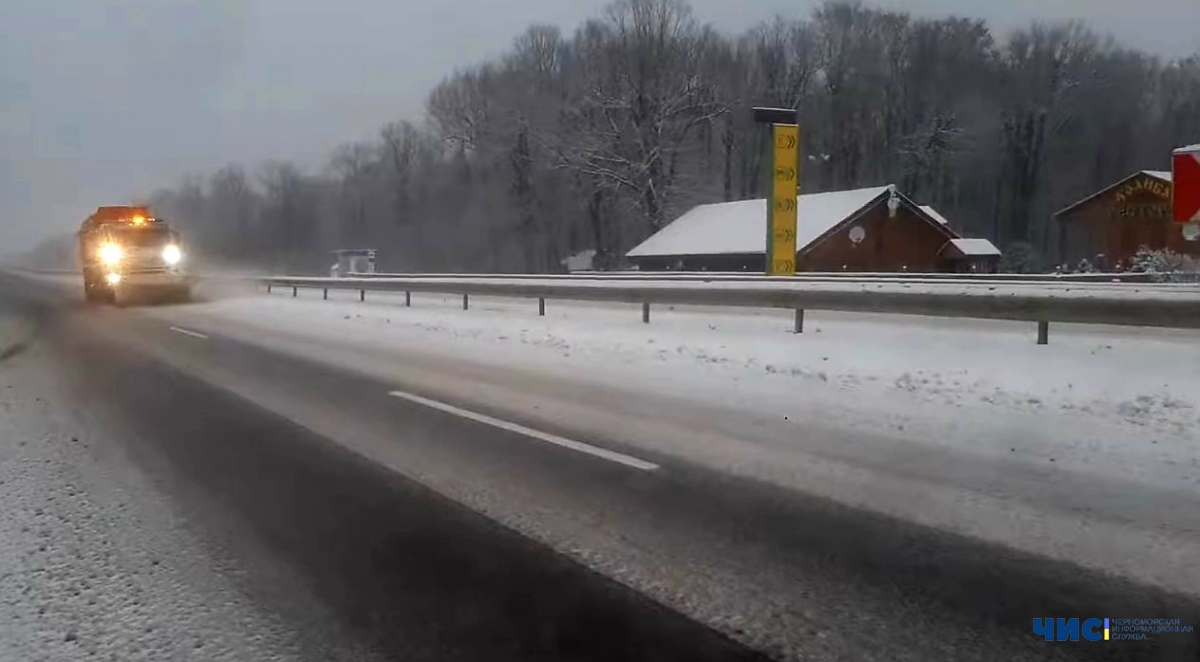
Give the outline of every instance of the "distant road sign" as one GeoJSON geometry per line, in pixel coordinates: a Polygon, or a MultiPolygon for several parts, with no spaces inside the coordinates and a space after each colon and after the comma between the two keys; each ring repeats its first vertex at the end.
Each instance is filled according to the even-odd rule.
{"type": "Polygon", "coordinates": [[[768,207],[767,272],[772,275],[790,275],[795,273],[795,260],[797,248],[797,210],[799,154],[799,127],[793,124],[777,124],[772,127],[773,139],[772,159],[773,163],[770,191],[772,204],[768,207]]]}
{"type": "Polygon", "coordinates": [[[1176,150],[1173,156],[1173,218],[1176,223],[1200,222],[1200,144],[1176,150]]]}

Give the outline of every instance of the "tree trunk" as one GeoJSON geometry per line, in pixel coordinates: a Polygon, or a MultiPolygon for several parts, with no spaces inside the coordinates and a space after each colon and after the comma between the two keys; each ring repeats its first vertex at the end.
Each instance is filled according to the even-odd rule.
{"type": "Polygon", "coordinates": [[[723,201],[732,201],[732,182],[733,154],[735,141],[733,125],[733,113],[727,112],[726,114],[723,138],[723,201]]]}
{"type": "Polygon", "coordinates": [[[646,183],[642,191],[643,205],[646,219],[650,233],[656,232],[662,227],[663,213],[660,196],[656,187],[663,181],[663,165],[659,156],[654,156],[648,163],[646,183]]]}

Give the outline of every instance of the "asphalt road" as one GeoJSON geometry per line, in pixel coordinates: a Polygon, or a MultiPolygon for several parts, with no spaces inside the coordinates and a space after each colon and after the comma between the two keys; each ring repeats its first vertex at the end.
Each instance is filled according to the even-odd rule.
{"type": "Polygon", "coordinates": [[[1160,637],[1144,643],[1044,643],[1031,632],[1032,617],[1086,618],[1111,614],[1170,617],[1200,626],[1200,604],[1184,597],[761,483],[626,447],[617,439],[585,438],[589,453],[469,417],[426,404],[414,390],[223,336],[171,325],[133,309],[89,308],[59,290],[0,274],[0,306],[28,320],[36,331],[31,342],[55,358],[74,403],[102,413],[128,451],[217,545],[270,559],[307,579],[303,587],[277,585],[270,575],[249,578],[247,591],[279,613],[289,613],[290,591],[311,591],[352,631],[389,659],[733,660],[784,656],[803,659],[954,660],[1071,659],[1200,660],[1196,637],[1160,637]],[[782,604],[802,593],[816,606],[804,618],[812,626],[774,632],[761,616],[745,624],[714,617],[723,632],[685,616],[719,611],[701,595],[682,595],[673,610],[628,587],[631,574],[589,567],[558,545],[517,533],[512,504],[528,510],[575,510],[607,538],[629,537],[629,566],[653,567],[660,576],[642,578],[685,587],[701,586],[713,567],[694,564],[697,548],[724,561],[722,580],[772,588],[748,599],[782,604]],[[430,487],[447,474],[475,496],[469,506],[430,487]],[[660,566],[638,560],[637,545],[659,548],[645,550],[660,566]],[[302,426],[299,409],[328,423],[302,426]]]}

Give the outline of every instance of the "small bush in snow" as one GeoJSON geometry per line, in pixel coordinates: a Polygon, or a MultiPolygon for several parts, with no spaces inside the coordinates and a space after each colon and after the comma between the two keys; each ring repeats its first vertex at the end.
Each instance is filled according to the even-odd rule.
{"type": "Polygon", "coordinates": [[[1041,257],[1029,242],[1014,242],[1007,245],[1004,249],[999,268],[1002,273],[1040,273],[1042,261],[1041,257]]]}
{"type": "Polygon", "coordinates": [[[1163,282],[1180,281],[1196,281],[1195,277],[1191,275],[1200,272],[1200,262],[1194,258],[1165,249],[1151,250],[1143,245],[1132,259],[1129,271],[1135,273],[1147,273],[1156,275],[1155,280],[1163,282]]]}

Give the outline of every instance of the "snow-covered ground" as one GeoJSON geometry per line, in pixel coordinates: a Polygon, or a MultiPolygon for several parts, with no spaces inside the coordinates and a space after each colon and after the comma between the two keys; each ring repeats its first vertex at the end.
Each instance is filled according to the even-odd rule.
{"type": "MultiPolygon", "coordinates": [[[[0,539],[0,661],[138,660],[303,660],[312,638],[256,604],[230,579],[240,571],[232,560],[220,557],[131,463],[104,425],[68,402],[41,350],[34,346],[0,359],[0,539]]],[[[0,351],[23,337],[26,325],[0,311],[0,351]]],[[[329,659],[354,659],[358,652],[348,646],[329,659]]]]}
{"type": "Polygon", "coordinates": [[[0,357],[7,357],[19,350],[29,340],[32,333],[32,327],[27,319],[13,314],[8,314],[4,311],[0,311],[0,357]]]}
{"type": "Polygon", "coordinates": [[[928,417],[947,410],[953,417],[984,412],[1104,420],[1120,428],[1173,437],[1196,437],[1200,420],[1200,332],[1128,328],[1053,325],[1049,346],[1037,346],[1034,325],[1022,323],[808,312],[804,334],[793,334],[790,312],[655,306],[650,324],[641,324],[638,306],[548,301],[546,317],[537,317],[535,301],[472,297],[469,311],[462,311],[457,296],[414,295],[413,308],[404,308],[402,296],[373,293],[361,304],[352,293],[331,293],[332,301],[313,301],[313,291],[295,300],[289,294],[221,299],[195,312],[313,336],[336,337],[348,343],[395,347],[413,344],[480,360],[559,370],[631,386],[648,373],[657,381],[677,381],[674,390],[685,396],[711,391],[752,404],[772,394],[786,398],[831,396],[843,401],[869,399],[872,410],[890,408],[928,417]]]}

